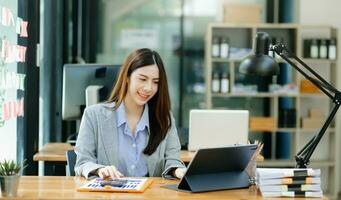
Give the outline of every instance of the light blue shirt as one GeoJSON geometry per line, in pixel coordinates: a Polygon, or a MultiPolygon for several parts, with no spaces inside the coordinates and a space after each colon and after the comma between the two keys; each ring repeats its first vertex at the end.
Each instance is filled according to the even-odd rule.
{"type": "Polygon", "coordinates": [[[149,132],[149,123],[148,106],[149,105],[145,104],[144,109],[142,116],[136,126],[134,137],[128,125],[125,110],[124,102],[123,101],[116,111],[117,118],[118,140],[118,166],[116,166],[123,175],[127,177],[142,177],[148,175],[147,161],[143,159],[143,151],[147,145],[147,141],[149,132]]]}

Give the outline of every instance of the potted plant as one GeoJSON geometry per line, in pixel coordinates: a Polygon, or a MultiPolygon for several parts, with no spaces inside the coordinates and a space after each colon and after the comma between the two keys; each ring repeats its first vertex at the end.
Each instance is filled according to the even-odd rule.
{"type": "Polygon", "coordinates": [[[19,183],[20,176],[19,174],[21,170],[22,169],[26,167],[26,166],[27,165],[23,166],[19,163],[13,162],[15,161],[9,161],[5,160],[2,162],[0,162],[0,179],[1,193],[3,197],[13,197],[17,195],[17,191],[19,183]]]}

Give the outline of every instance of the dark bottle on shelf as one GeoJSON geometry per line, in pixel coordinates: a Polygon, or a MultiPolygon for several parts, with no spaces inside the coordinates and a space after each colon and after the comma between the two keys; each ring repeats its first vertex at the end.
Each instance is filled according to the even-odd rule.
{"type": "Polygon", "coordinates": [[[304,49],[303,53],[303,57],[306,58],[311,58],[310,53],[311,40],[309,39],[305,39],[303,42],[303,49],[304,49]]]}
{"type": "MultiPolygon", "coordinates": [[[[273,36],[270,40],[271,47],[272,45],[273,47],[276,43],[276,38],[274,37],[273,36]]],[[[275,52],[273,51],[269,51],[268,54],[269,56],[274,58],[275,56],[275,52]]]]}
{"type": "Polygon", "coordinates": [[[226,72],[225,71],[222,75],[220,83],[221,85],[220,84],[221,93],[225,93],[225,94],[229,92],[229,81],[228,76],[226,72]]]}

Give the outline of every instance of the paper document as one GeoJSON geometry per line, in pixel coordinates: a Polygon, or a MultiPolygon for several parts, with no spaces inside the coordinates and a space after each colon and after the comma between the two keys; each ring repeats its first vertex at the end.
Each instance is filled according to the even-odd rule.
{"type": "Polygon", "coordinates": [[[153,181],[151,179],[145,178],[129,178],[110,180],[104,180],[101,178],[95,178],[78,188],[77,191],[94,191],[115,192],[143,192],[151,185],[153,181]]]}

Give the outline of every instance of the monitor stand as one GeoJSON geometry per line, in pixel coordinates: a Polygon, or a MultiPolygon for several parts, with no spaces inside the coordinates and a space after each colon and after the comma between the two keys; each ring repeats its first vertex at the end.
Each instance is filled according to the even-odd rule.
{"type": "Polygon", "coordinates": [[[91,105],[96,104],[100,102],[100,90],[104,87],[100,85],[90,85],[86,88],[85,93],[85,97],[86,107],[90,106],[91,105]]]}
{"type": "Polygon", "coordinates": [[[81,120],[79,119],[75,120],[76,122],[76,132],[67,137],[66,142],[72,145],[73,147],[76,143],[76,142],[79,130],[81,120]]]}

